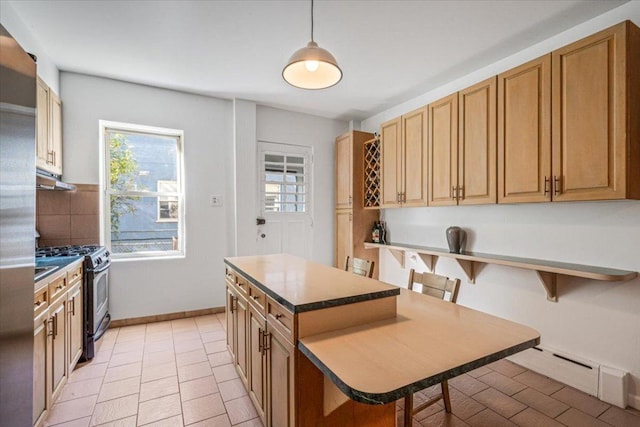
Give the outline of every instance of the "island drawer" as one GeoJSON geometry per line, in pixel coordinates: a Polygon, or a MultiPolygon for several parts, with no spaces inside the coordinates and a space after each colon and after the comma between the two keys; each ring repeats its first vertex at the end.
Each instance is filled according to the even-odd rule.
{"type": "Polygon", "coordinates": [[[248,287],[249,287],[249,283],[247,279],[243,277],[236,273],[234,273],[235,277],[235,283],[240,292],[247,296],[249,292],[248,287]]]}
{"type": "Polygon", "coordinates": [[[267,322],[280,332],[292,343],[294,343],[294,315],[277,302],[268,296],[266,299],[266,312],[267,322]]]}
{"type": "Polygon", "coordinates": [[[44,287],[34,294],[34,319],[47,309],[48,305],[48,287],[44,287]]]}
{"type": "Polygon", "coordinates": [[[50,304],[65,293],[67,289],[67,275],[63,274],[55,279],[49,283],[48,287],[49,295],[49,302],[50,304]]]}
{"type": "Polygon", "coordinates": [[[250,283],[248,285],[249,302],[263,315],[266,315],[266,294],[261,290],[254,285],[250,283]]]}

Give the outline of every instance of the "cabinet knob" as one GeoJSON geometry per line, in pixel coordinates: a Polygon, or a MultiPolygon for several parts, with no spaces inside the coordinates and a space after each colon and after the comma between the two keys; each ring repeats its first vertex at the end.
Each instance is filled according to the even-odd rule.
{"type": "Polygon", "coordinates": [[[277,313],[276,315],[275,313],[275,318],[277,319],[281,319],[279,318],[283,317],[283,315],[279,313],[277,313]]]}

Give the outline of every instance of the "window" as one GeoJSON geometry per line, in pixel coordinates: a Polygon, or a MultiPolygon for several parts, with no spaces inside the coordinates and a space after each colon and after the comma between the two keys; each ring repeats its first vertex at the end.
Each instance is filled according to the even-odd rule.
{"type": "Polygon", "coordinates": [[[106,243],[115,257],[126,258],[149,256],[175,256],[184,254],[184,192],[182,176],[183,170],[183,131],[177,130],[101,121],[100,123],[105,162],[103,168],[104,184],[104,234],[106,243]]]}
{"type": "Polygon", "coordinates": [[[304,155],[279,153],[273,152],[263,152],[263,160],[264,170],[263,181],[263,188],[264,212],[298,212],[303,213],[307,211],[307,179],[305,157],[304,155]]]}

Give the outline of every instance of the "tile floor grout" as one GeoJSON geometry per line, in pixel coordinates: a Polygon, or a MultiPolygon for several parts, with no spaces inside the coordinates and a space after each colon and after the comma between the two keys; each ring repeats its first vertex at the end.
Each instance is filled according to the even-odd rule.
{"type": "MultiPolygon", "coordinates": [[[[231,361],[226,345],[224,312],[196,317],[110,329],[100,341],[95,360],[78,367],[71,375],[44,425],[55,427],[120,426],[257,427],[263,425],[231,361]],[[85,396],[82,387],[94,387],[85,396]],[[121,389],[125,384],[138,386],[121,389]],[[154,387],[166,387],[158,391],[154,387]]],[[[502,425],[551,425],[577,427],[590,423],[595,426],[640,427],[640,411],[619,409],[574,389],[505,360],[501,360],[449,380],[453,412],[447,415],[441,403],[425,409],[413,417],[413,426],[446,425],[484,427],[502,425]]],[[[439,388],[439,384],[415,394],[416,404],[439,388]]],[[[396,416],[402,426],[403,402],[398,400],[396,416]]]]}

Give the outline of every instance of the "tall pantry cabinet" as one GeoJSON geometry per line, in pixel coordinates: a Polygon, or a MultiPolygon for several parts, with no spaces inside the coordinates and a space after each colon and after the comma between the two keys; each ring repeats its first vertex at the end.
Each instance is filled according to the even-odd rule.
{"type": "Polygon", "coordinates": [[[334,266],[343,270],[347,256],[361,258],[376,261],[373,278],[377,278],[378,272],[378,250],[364,249],[363,242],[371,240],[371,231],[374,223],[379,217],[378,210],[364,209],[364,184],[363,179],[364,157],[364,142],[374,138],[374,134],[358,131],[350,131],[336,138],[335,149],[336,184],[335,225],[335,236],[334,266]]]}

